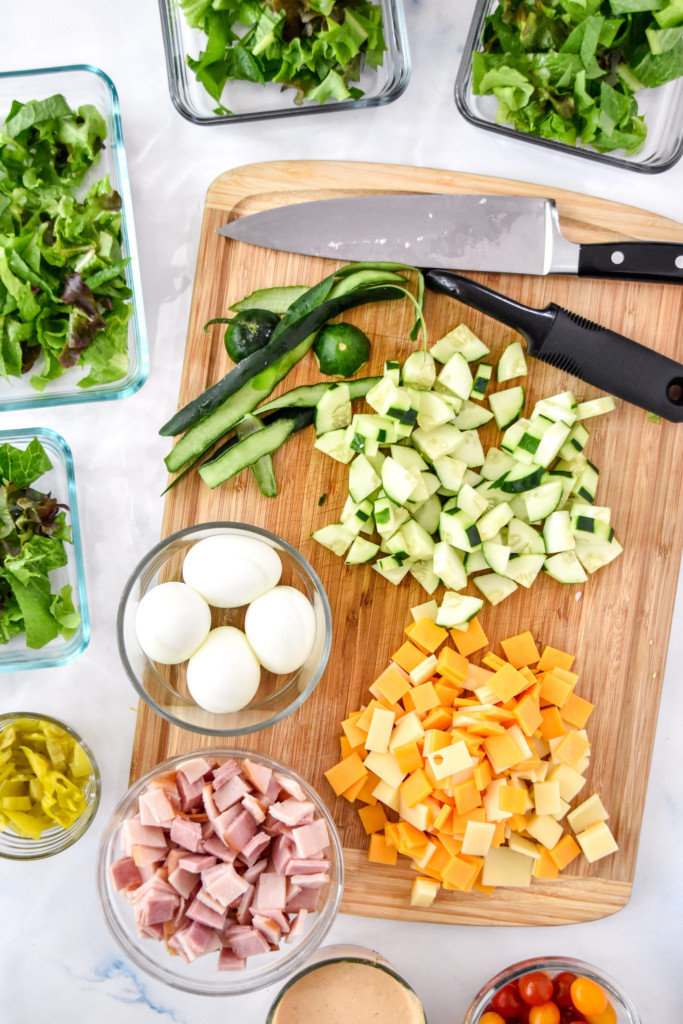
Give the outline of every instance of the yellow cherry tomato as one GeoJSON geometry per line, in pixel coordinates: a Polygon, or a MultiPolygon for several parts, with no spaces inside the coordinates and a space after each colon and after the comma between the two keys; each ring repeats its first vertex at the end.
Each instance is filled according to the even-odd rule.
{"type": "Polygon", "coordinates": [[[602,1013],[595,1015],[586,1015],[587,1024],[617,1024],[617,1014],[612,1004],[608,1002],[606,1008],[602,1013]]]}
{"type": "Polygon", "coordinates": [[[604,990],[597,982],[585,977],[578,977],[572,984],[570,990],[571,998],[575,1008],[585,1017],[601,1015],[607,1009],[608,1003],[607,996],[604,990]]]}
{"type": "Polygon", "coordinates": [[[539,1005],[535,1005],[530,1008],[529,1015],[529,1024],[559,1024],[560,1020],[560,1011],[557,1005],[553,1001],[549,1001],[539,1005]]]}
{"type": "Polygon", "coordinates": [[[483,1014],[479,1021],[479,1024],[505,1024],[505,1020],[501,1015],[494,1011],[488,1011],[483,1014]]]}

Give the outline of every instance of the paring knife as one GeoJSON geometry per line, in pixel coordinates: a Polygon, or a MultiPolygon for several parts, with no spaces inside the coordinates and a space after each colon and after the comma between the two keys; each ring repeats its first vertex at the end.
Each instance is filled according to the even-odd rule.
{"type": "Polygon", "coordinates": [[[430,270],[425,273],[425,282],[430,289],[450,296],[512,327],[525,337],[529,354],[575,376],[624,400],[674,422],[683,422],[683,365],[676,362],[626,337],[594,323],[553,303],[542,309],[528,307],[461,275],[441,270],[430,270]]]}
{"type": "Polygon", "coordinates": [[[562,236],[556,204],[550,199],[523,196],[410,194],[359,196],[321,200],[278,207],[235,220],[218,229],[223,235],[260,246],[311,255],[355,261],[396,261],[423,267],[536,275],[561,274],[672,283],[683,283],[683,242],[627,242],[576,244],[562,236]]]}

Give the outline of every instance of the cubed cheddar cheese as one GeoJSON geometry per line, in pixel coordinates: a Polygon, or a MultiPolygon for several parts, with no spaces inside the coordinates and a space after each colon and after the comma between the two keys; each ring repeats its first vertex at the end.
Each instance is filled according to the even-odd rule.
{"type": "Polygon", "coordinates": [[[541,700],[561,708],[568,698],[572,690],[571,684],[559,678],[551,672],[547,672],[543,676],[540,689],[540,694],[541,700]]]}
{"type": "Polygon", "coordinates": [[[324,773],[328,781],[337,795],[341,794],[357,781],[366,776],[369,768],[365,766],[358,754],[354,752],[349,756],[324,773]]]}
{"type": "Polygon", "coordinates": [[[541,709],[540,713],[542,721],[539,730],[542,738],[548,741],[566,735],[567,731],[560,715],[560,710],[555,706],[550,706],[541,709]]]}
{"type": "Polygon", "coordinates": [[[456,810],[459,815],[465,814],[469,811],[481,806],[482,802],[481,794],[474,783],[473,779],[469,779],[458,784],[453,787],[453,793],[456,803],[456,810]]]}
{"type": "Polygon", "coordinates": [[[400,701],[405,694],[409,691],[411,685],[408,676],[395,665],[390,665],[377,679],[374,684],[378,691],[388,700],[393,703],[400,701]]]}
{"type": "Polygon", "coordinates": [[[415,710],[419,713],[425,713],[439,705],[439,699],[433,683],[426,682],[419,685],[414,686],[409,695],[412,701],[415,710]]]}
{"type": "Polygon", "coordinates": [[[429,878],[418,876],[412,884],[410,900],[411,906],[422,908],[427,908],[431,906],[437,895],[440,887],[439,882],[429,878]]]}
{"type": "Polygon", "coordinates": [[[346,790],[340,794],[342,797],[352,803],[361,796],[370,777],[370,773],[368,773],[363,777],[362,777],[355,782],[346,790]]]}
{"type": "Polygon", "coordinates": [[[550,880],[558,879],[559,873],[559,869],[556,863],[550,855],[550,853],[546,848],[542,846],[538,848],[540,854],[539,858],[534,862],[533,874],[535,878],[550,880]]]}
{"type": "Polygon", "coordinates": [[[555,748],[553,752],[557,759],[562,762],[581,771],[580,763],[589,750],[589,743],[579,731],[573,730],[567,734],[555,748]]]}
{"type": "Polygon", "coordinates": [[[537,670],[541,672],[546,671],[551,671],[556,668],[561,668],[566,670],[570,670],[574,661],[574,656],[556,649],[550,646],[546,646],[537,665],[537,670]]]}
{"type": "Polygon", "coordinates": [[[509,729],[504,734],[491,736],[485,739],[483,745],[487,756],[495,772],[499,774],[519,763],[523,758],[523,752],[509,734],[509,729]]]}
{"type": "Polygon", "coordinates": [[[560,871],[566,868],[581,852],[577,842],[568,834],[564,834],[557,844],[549,851],[549,855],[560,871]]]}
{"type": "Polygon", "coordinates": [[[462,853],[467,854],[485,857],[491,847],[495,831],[495,824],[488,822],[481,822],[470,819],[467,823],[462,844],[462,853]]]}
{"type": "Polygon", "coordinates": [[[515,787],[503,784],[498,791],[498,796],[499,806],[502,811],[508,811],[512,814],[524,814],[526,810],[528,794],[525,787],[515,787]]]}
{"type": "Polygon", "coordinates": [[[437,649],[448,637],[448,631],[442,627],[438,626],[434,621],[426,617],[424,617],[407,627],[405,631],[408,635],[412,643],[421,649],[425,654],[433,654],[437,649]]]}
{"type": "Polygon", "coordinates": [[[496,696],[498,700],[504,703],[517,695],[527,688],[528,683],[518,670],[508,663],[504,663],[501,667],[496,670],[486,684],[489,688],[496,696]]]}
{"type": "Polygon", "coordinates": [[[393,712],[377,706],[374,710],[368,731],[365,746],[368,751],[372,751],[380,753],[386,753],[395,722],[395,716],[393,712]]]}
{"type": "Polygon", "coordinates": [[[617,852],[619,848],[609,828],[603,820],[576,834],[576,840],[588,861],[592,863],[612,853],[617,852]]]}
{"type": "Polygon", "coordinates": [[[593,825],[601,821],[605,821],[609,816],[598,794],[594,794],[567,814],[567,818],[569,825],[575,833],[581,832],[593,825]]]}
{"type": "Polygon", "coordinates": [[[423,757],[416,742],[412,741],[393,749],[393,753],[398,763],[401,770],[408,774],[418,769],[423,767],[423,757]]]}
{"type": "Polygon", "coordinates": [[[539,728],[543,721],[538,702],[530,695],[526,693],[518,702],[513,712],[518,723],[526,736],[531,737],[539,728]]]}
{"type": "Polygon", "coordinates": [[[425,654],[417,647],[407,640],[392,656],[392,661],[400,668],[409,673],[417,667],[424,660],[425,654]]]}
{"type": "Polygon", "coordinates": [[[482,659],[482,663],[495,672],[505,666],[506,662],[492,652],[488,652],[482,659]]]}
{"type": "Polygon", "coordinates": [[[501,641],[501,645],[508,661],[514,668],[519,669],[537,663],[541,657],[530,630],[518,635],[501,641]]]}
{"type": "Polygon", "coordinates": [[[432,793],[432,787],[423,769],[419,768],[407,777],[400,785],[400,792],[408,807],[412,807],[417,803],[432,793]]]}
{"type": "Polygon", "coordinates": [[[384,836],[380,833],[375,833],[371,835],[368,851],[368,860],[374,863],[393,865],[397,864],[397,849],[388,844],[384,836]]]}
{"type": "Polygon", "coordinates": [[[387,822],[387,818],[383,808],[378,802],[373,806],[366,806],[361,808],[358,812],[366,834],[370,834],[383,830],[387,822]]]}
{"type": "Polygon", "coordinates": [[[459,686],[467,679],[469,668],[469,663],[465,657],[454,651],[449,647],[444,647],[440,652],[437,660],[436,671],[440,674],[459,686]]]}
{"type": "Polygon", "coordinates": [[[418,714],[414,711],[403,716],[396,725],[393,731],[389,744],[389,749],[394,750],[397,746],[401,746],[407,743],[421,741],[424,736],[424,728],[418,714]]]}
{"type": "Polygon", "coordinates": [[[341,723],[344,733],[352,748],[356,748],[365,744],[366,734],[363,730],[358,727],[357,723],[363,712],[356,712],[341,723]]]}
{"type": "Polygon", "coordinates": [[[585,699],[572,692],[562,706],[560,710],[560,715],[564,721],[578,729],[583,729],[590,715],[594,709],[594,705],[585,699]]]}
{"type": "Polygon", "coordinates": [[[488,645],[488,640],[477,618],[475,617],[469,622],[466,631],[458,630],[454,628],[450,630],[450,634],[457,649],[460,654],[466,657],[488,645]]]}
{"type": "Polygon", "coordinates": [[[458,855],[454,855],[449,861],[443,870],[442,875],[445,885],[449,886],[460,891],[468,891],[471,887],[479,872],[479,866],[458,855]]]}
{"type": "Polygon", "coordinates": [[[529,887],[531,882],[534,859],[526,855],[502,846],[500,847],[492,847],[484,858],[484,863],[482,877],[482,883],[487,886],[529,887]]]}
{"type": "Polygon", "coordinates": [[[449,746],[453,742],[451,734],[445,730],[434,728],[429,728],[425,730],[422,752],[425,759],[429,755],[449,746]]]}

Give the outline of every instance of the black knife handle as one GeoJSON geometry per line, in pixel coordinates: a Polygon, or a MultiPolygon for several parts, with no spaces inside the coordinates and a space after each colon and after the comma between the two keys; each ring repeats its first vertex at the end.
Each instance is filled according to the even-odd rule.
{"type": "Polygon", "coordinates": [[[674,422],[683,422],[683,365],[649,348],[551,303],[547,308],[555,314],[553,324],[544,339],[530,350],[531,354],[544,361],[624,400],[674,422]]]}
{"type": "Polygon", "coordinates": [[[672,283],[683,284],[683,243],[655,242],[613,242],[615,243],[585,244],[579,246],[578,275],[597,278],[628,279],[649,282],[672,283]]]}
{"type": "Polygon", "coordinates": [[[448,295],[494,318],[516,330],[524,336],[529,346],[529,351],[533,356],[532,345],[540,342],[552,325],[554,314],[549,309],[541,310],[529,307],[515,301],[506,296],[457,273],[444,270],[427,270],[425,274],[425,283],[429,289],[448,295]]]}

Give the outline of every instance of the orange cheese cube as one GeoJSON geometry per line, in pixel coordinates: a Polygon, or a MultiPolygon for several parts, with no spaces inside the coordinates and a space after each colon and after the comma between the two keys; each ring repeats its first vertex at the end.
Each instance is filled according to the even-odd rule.
{"type": "Polygon", "coordinates": [[[367,735],[371,723],[375,708],[383,706],[378,699],[373,699],[361,713],[355,724],[360,729],[367,735]]]}
{"type": "Polygon", "coordinates": [[[488,639],[476,617],[470,620],[466,631],[451,629],[450,634],[457,649],[460,654],[466,657],[488,645],[488,639]]]}
{"type": "Polygon", "coordinates": [[[452,708],[454,700],[462,691],[458,687],[452,686],[447,680],[443,679],[434,683],[435,690],[439,698],[440,704],[443,709],[452,708]]]}
{"type": "Polygon", "coordinates": [[[451,833],[454,837],[462,840],[467,830],[467,826],[470,821],[475,822],[486,822],[486,813],[484,807],[476,807],[460,815],[453,811],[450,823],[451,833]]]}
{"type": "Polygon", "coordinates": [[[566,735],[566,730],[561,718],[559,709],[555,706],[551,706],[540,710],[542,722],[539,728],[540,733],[543,739],[547,741],[566,735]]]}
{"type": "MultiPolygon", "coordinates": [[[[356,792],[356,799],[357,799],[367,804],[374,805],[377,803],[377,797],[373,796],[373,791],[380,781],[378,777],[369,771],[363,781],[362,787],[356,792]]],[[[341,795],[345,796],[349,791],[341,795]]]]}
{"type": "Polygon", "coordinates": [[[443,881],[451,887],[460,891],[467,891],[473,884],[479,872],[478,866],[470,861],[456,855],[451,858],[444,868],[442,873],[443,881]]]}
{"type": "Polygon", "coordinates": [[[434,708],[439,706],[439,699],[433,684],[430,682],[426,682],[413,688],[409,695],[413,701],[415,709],[420,713],[425,713],[434,708]]]}
{"type": "Polygon", "coordinates": [[[504,821],[495,822],[495,829],[491,847],[500,847],[505,841],[506,830],[505,832],[506,822],[504,821]]]}
{"type": "Polygon", "coordinates": [[[541,658],[537,666],[537,671],[551,671],[556,668],[560,668],[570,670],[574,660],[574,656],[556,649],[550,646],[546,646],[543,651],[541,658]]]}
{"type": "MultiPolygon", "coordinates": [[[[452,744],[452,738],[450,733],[441,729],[432,727],[427,729],[424,736],[422,752],[424,758],[452,744]]],[[[427,718],[423,721],[427,722],[427,718]]]]}
{"type": "Polygon", "coordinates": [[[354,747],[351,744],[346,736],[340,736],[340,749],[342,760],[355,752],[358,753],[361,758],[365,756],[365,747],[364,743],[354,747]]]}
{"type": "Polygon", "coordinates": [[[409,673],[424,660],[424,653],[413,644],[407,641],[392,655],[392,661],[402,669],[409,673]]]}
{"type": "Polygon", "coordinates": [[[557,667],[551,671],[556,677],[570,684],[574,688],[579,678],[578,674],[569,671],[561,667],[557,667]]]}
{"type": "Polygon", "coordinates": [[[474,768],[473,777],[474,783],[481,792],[486,789],[492,779],[490,765],[487,759],[483,758],[481,762],[474,768]]]}
{"type": "Polygon", "coordinates": [[[324,773],[328,781],[337,795],[341,795],[360,779],[365,778],[368,772],[358,754],[354,752],[349,756],[324,773]]]}
{"type": "Polygon", "coordinates": [[[393,703],[398,702],[410,689],[411,684],[406,674],[401,671],[397,665],[391,664],[377,679],[374,685],[381,694],[388,700],[393,703]]]}
{"type": "Polygon", "coordinates": [[[538,702],[527,694],[520,699],[513,712],[516,719],[522,730],[527,737],[532,736],[541,725],[543,721],[538,702]]]}
{"type": "Polygon", "coordinates": [[[433,654],[436,650],[447,638],[448,634],[447,630],[439,626],[434,622],[428,618],[425,617],[407,627],[405,631],[412,642],[426,654],[433,654]]]}
{"type": "Polygon", "coordinates": [[[489,760],[497,774],[519,763],[524,757],[523,752],[510,736],[508,730],[503,734],[485,738],[483,745],[489,760]]]}
{"type": "Polygon", "coordinates": [[[423,766],[423,759],[416,742],[410,742],[401,746],[394,748],[393,752],[401,770],[407,774],[415,771],[423,766]]]}
{"type": "Polygon", "coordinates": [[[508,662],[518,669],[539,662],[540,655],[530,630],[523,633],[501,641],[501,645],[503,649],[508,662]]]}
{"type": "Polygon", "coordinates": [[[412,807],[422,800],[432,792],[432,786],[423,769],[419,768],[411,774],[400,784],[400,788],[401,794],[408,807],[412,807]]]}
{"type": "Polygon", "coordinates": [[[383,830],[387,822],[386,815],[382,806],[378,803],[373,806],[366,806],[359,809],[359,816],[366,834],[371,834],[383,830]]]}
{"type": "Polygon", "coordinates": [[[362,777],[354,783],[340,795],[351,803],[352,803],[359,798],[361,791],[362,793],[367,782],[367,777],[362,777]]]}
{"type": "Polygon", "coordinates": [[[556,865],[559,870],[562,870],[578,856],[581,851],[579,846],[570,835],[565,834],[553,848],[548,851],[549,856],[556,865]]]}
{"type": "Polygon", "coordinates": [[[458,815],[462,815],[482,805],[482,799],[479,791],[474,783],[473,779],[469,779],[453,787],[453,793],[456,803],[456,808],[458,815]]]}
{"type": "Polygon", "coordinates": [[[449,647],[444,647],[439,654],[437,661],[437,672],[449,679],[457,685],[461,684],[467,679],[469,667],[469,663],[465,657],[454,651],[449,647]]]}
{"type": "Polygon", "coordinates": [[[397,848],[400,841],[400,835],[398,831],[398,823],[387,822],[384,830],[385,838],[388,844],[397,848]]]}
{"type": "Polygon", "coordinates": [[[354,748],[364,744],[366,737],[366,733],[358,727],[357,723],[363,712],[359,711],[353,713],[345,720],[341,724],[343,730],[350,743],[354,748]]]}
{"type": "Polygon", "coordinates": [[[583,729],[587,721],[594,708],[593,704],[581,697],[571,692],[567,699],[561,707],[560,714],[563,720],[569,724],[579,729],[583,729]]]}
{"type": "Polygon", "coordinates": [[[451,855],[440,840],[436,839],[435,842],[436,849],[432,854],[426,866],[429,871],[441,873],[451,857],[451,855]]]}
{"type": "Polygon", "coordinates": [[[498,795],[499,808],[503,811],[508,811],[514,814],[524,814],[527,806],[527,792],[525,788],[503,785],[499,788],[498,795]]]}
{"type": "Polygon", "coordinates": [[[551,856],[549,851],[544,846],[539,846],[538,849],[540,856],[534,861],[533,874],[536,878],[555,880],[559,874],[559,869],[557,864],[551,856]]]}
{"type": "Polygon", "coordinates": [[[505,661],[490,651],[482,659],[482,663],[494,671],[497,671],[507,664],[505,661]]]}
{"type": "Polygon", "coordinates": [[[388,844],[384,836],[380,833],[373,833],[371,836],[368,851],[368,860],[374,863],[393,865],[397,864],[397,852],[396,848],[388,844]]]}
{"type": "Polygon", "coordinates": [[[400,822],[398,828],[399,844],[410,850],[415,850],[426,845],[428,839],[424,832],[407,822],[400,822]]]}
{"type": "Polygon", "coordinates": [[[572,685],[559,678],[549,671],[544,676],[541,685],[540,692],[540,696],[542,700],[559,707],[563,705],[571,693],[572,689],[572,685]]]}
{"type": "Polygon", "coordinates": [[[505,703],[527,688],[528,683],[518,670],[508,663],[503,663],[502,667],[495,671],[489,680],[487,684],[490,690],[495,694],[499,701],[505,703]]]}
{"type": "Polygon", "coordinates": [[[557,759],[573,768],[577,769],[577,764],[586,754],[590,749],[588,741],[577,731],[570,731],[560,742],[555,748],[554,753],[557,759]]]}

